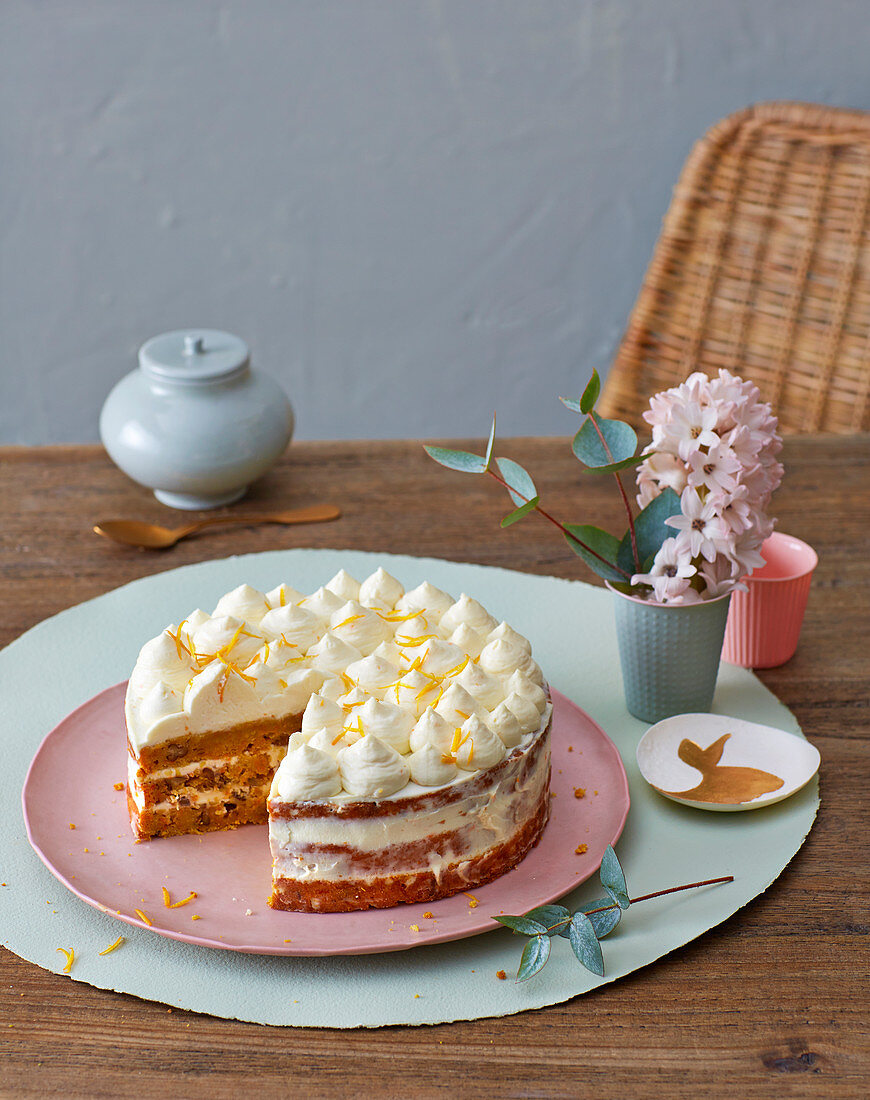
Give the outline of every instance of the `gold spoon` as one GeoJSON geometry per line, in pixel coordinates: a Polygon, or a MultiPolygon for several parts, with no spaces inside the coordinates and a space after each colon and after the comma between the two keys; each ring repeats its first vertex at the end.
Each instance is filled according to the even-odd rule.
{"type": "Polygon", "coordinates": [[[322,522],[340,518],[340,510],[333,505],[321,504],[283,512],[264,514],[226,515],[210,517],[182,527],[170,528],[134,520],[110,520],[102,521],[93,527],[94,532],[120,543],[150,549],[160,549],[172,547],[181,539],[205,527],[222,524],[234,524],[253,525],[263,523],[292,524],[322,522]]]}

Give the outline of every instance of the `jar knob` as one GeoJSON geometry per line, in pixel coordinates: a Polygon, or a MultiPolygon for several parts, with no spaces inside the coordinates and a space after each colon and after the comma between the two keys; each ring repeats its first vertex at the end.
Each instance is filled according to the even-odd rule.
{"type": "Polygon", "coordinates": [[[204,353],[204,341],[202,337],[191,334],[185,334],[183,342],[183,355],[190,356],[204,353]]]}

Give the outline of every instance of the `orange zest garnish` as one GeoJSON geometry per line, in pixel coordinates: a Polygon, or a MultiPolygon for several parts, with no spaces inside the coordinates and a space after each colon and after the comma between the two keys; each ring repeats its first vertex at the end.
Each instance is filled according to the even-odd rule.
{"type": "Polygon", "coordinates": [[[434,914],[432,912],[426,911],[428,912],[424,912],[423,917],[427,919],[431,919],[434,918],[434,914]]]}
{"type": "Polygon", "coordinates": [[[470,655],[466,655],[463,661],[446,672],[441,679],[457,676],[462,672],[469,662],[471,660],[470,655]]]}
{"type": "Polygon", "coordinates": [[[66,962],[63,968],[64,973],[70,973],[72,967],[75,960],[75,956],[74,949],[69,949],[57,948],[56,951],[63,954],[66,958],[66,962]]]}
{"type": "Polygon", "coordinates": [[[162,886],[164,905],[167,907],[172,909],[181,907],[187,904],[198,896],[195,891],[191,891],[188,897],[172,903],[170,894],[167,888],[162,886]]]}
{"type": "Polygon", "coordinates": [[[469,765],[473,760],[474,751],[474,747],[473,738],[471,738],[469,744],[468,761],[469,765]]]}
{"type": "Polygon", "coordinates": [[[469,908],[476,908],[479,904],[479,900],[471,894],[467,892],[463,892],[469,899],[469,908]]]}
{"type": "Polygon", "coordinates": [[[586,792],[584,788],[579,788],[574,788],[574,798],[581,799],[585,797],[586,792]]]}
{"type": "Polygon", "coordinates": [[[331,628],[334,631],[365,617],[364,613],[359,613],[349,617],[338,624],[331,628]]]}
{"type": "Polygon", "coordinates": [[[584,843],[579,845],[575,849],[575,854],[580,855],[585,854],[588,850],[588,845],[584,843]]]}
{"type": "Polygon", "coordinates": [[[69,823],[69,829],[71,830],[75,830],[76,826],[74,823],[69,823]]]}
{"type": "Polygon", "coordinates": [[[122,782],[117,782],[113,784],[113,789],[117,791],[123,791],[126,785],[122,782]]]}
{"type": "Polygon", "coordinates": [[[420,615],[425,615],[425,608],[418,611],[414,611],[404,614],[399,614],[392,612],[386,615],[376,612],[383,621],[390,623],[395,623],[408,621],[420,615]]]}
{"type": "Polygon", "coordinates": [[[462,733],[461,729],[456,727],[450,749],[451,753],[455,754],[462,743],[462,733]]]}
{"type": "Polygon", "coordinates": [[[197,914],[192,914],[191,916],[191,920],[196,920],[203,919],[197,914]]]}
{"type": "Polygon", "coordinates": [[[140,909],[135,909],[134,911],[137,916],[149,927],[153,925],[153,921],[140,909]]]}
{"type": "Polygon", "coordinates": [[[497,979],[502,980],[506,980],[507,976],[505,970],[497,970],[496,975],[497,979]]]}
{"type": "Polygon", "coordinates": [[[414,637],[414,636],[396,634],[396,640],[399,645],[410,648],[422,645],[429,640],[437,637],[437,634],[428,634],[414,637]]]}
{"type": "Polygon", "coordinates": [[[415,697],[415,701],[418,702],[429,692],[436,689],[437,685],[431,681],[423,687],[417,694],[415,697]]]}
{"type": "Polygon", "coordinates": [[[331,741],[331,745],[336,745],[345,735],[348,731],[342,728],[342,731],[331,741]]]}
{"type": "Polygon", "coordinates": [[[442,764],[456,764],[456,757],[448,753],[442,753],[441,758],[442,764]]]}
{"type": "Polygon", "coordinates": [[[355,683],[345,672],[341,672],[340,676],[345,686],[347,693],[354,689],[357,685],[355,683]]]}
{"type": "Polygon", "coordinates": [[[465,719],[467,720],[470,718],[470,714],[468,714],[462,711],[455,708],[455,712],[465,719]]]}
{"type": "Polygon", "coordinates": [[[124,936],[119,936],[116,941],[98,953],[100,955],[106,955],[112,952],[126,942],[124,936]]]}

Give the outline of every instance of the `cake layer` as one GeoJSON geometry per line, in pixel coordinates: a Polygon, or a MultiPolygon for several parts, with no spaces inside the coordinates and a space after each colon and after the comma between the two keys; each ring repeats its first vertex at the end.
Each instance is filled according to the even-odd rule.
{"type": "Polygon", "coordinates": [[[514,868],[538,842],[545,826],[549,811],[549,797],[546,793],[533,818],[529,820],[508,840],[471,859],[455,861],[436,871],[426,870],[373,874],[342,881],[304,880],[277,875],[274,879],[270,907],[281,910],[311,912],[339,912],[392,907],[400,904],[427,903],[483,886],[514,868]]]}
{"type": "Polygon", "coordinates": [[[246,722],[230,729],[197,733],[187,733],[167,741],[142,747],[136,753],[128,738],[128,751],[144,774],[208,759],[217,759],[281,744],[285,748],[290,735],[301,728],[302,714],[298,713],[279,718],[246,722]]]}
{"type": "Polygon", "coordinates": [[[529,748],[517,749],[494,767],[445,788],[408,797],[342,804],[336,800],[291,804],[270,798],[270,841],[273,858],[273,893],[270,903],[274,908],[325,911],[396,904],[404,900],[431,900],[482,884],[517,862],[537,839],[546,820],[549,801],[550,713],[529,748]]]}
{"type": "Polygon", "coordinates": [[[267,821],[266,798],[271,780],[270,776],[259,785],[252,785],[243,798],[236,798],[228,792],[213,792],[213,796],[203,800],[195,805],[180,805],[174,801],[163,803],[157,806],[138,808],[129,791],[127,799],[132,829],[137,840],[147,840],[164,837],[228,829],[247,824],[263,824],[267,821]]]}

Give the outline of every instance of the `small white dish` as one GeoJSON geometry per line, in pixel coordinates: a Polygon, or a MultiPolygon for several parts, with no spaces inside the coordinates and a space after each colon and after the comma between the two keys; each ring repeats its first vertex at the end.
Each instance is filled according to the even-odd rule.
{"type": "Polygon", "coordinates": [[[721,715],[699,713],[673,716],[650,727],[638,744],[636,754],[638,765],[645,780],[662,795],[682,804],[712,811],[731,812],[760,808],[785,799],[805,786],[818,770],[820,759],[818,750],[807,741],[783,730],[721,715]]]}

